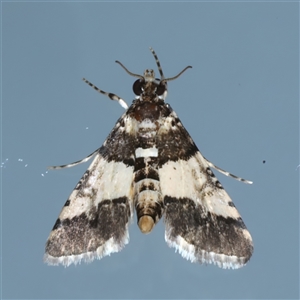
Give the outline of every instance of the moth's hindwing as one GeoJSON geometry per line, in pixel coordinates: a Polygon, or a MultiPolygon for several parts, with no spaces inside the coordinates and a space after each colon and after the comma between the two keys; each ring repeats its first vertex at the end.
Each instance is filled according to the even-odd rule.
{"type": "Polygon", "coordinates": [[[164,200],[166,232],[165,237],[166,241],[170,247],[174,247],[185,258],[193,262],[212,263],[224,268],[238,268],[242,266],[249,260],[253,250],[252,239],[231,199],[213,173],[191,138],[174,112],[173,111],[165,121],[162,132],[158,135],[163,146],[158,150],[161,155],[159,173],[161,193],[164,200]]]}
{"type": "Polygon", "coordinates": [[[46,262],[53,265],[62,264],[66,266],[71,264],[80,262],[82,259],[87,262],[91,261],[95,258],[99,259],[111,253],[120,251],[129,241],[128,229],[128,225],[132,217],[133,209],[132,205],[133,201],[133,186],[132,184],[134,165],[133,147],[128,146],[131,142],[130,132],[125,132],[128,125],[127,119],[123,116],[119,121],[97,154],[92,163],[74,189],[62,210],[51,232],[46,244],[46,252],[44,258],[46,262]],[[128,145],[125,150],[124,145],[128,145]]]}

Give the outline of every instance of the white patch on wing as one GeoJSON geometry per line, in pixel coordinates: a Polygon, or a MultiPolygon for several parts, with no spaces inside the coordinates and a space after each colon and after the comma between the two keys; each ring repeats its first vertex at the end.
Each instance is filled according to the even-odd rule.
{"type": "Polygon", "coordinates": [[[129,116],[125,114],[123,115],[124,127],[121,128],[124,128],[126,133],[130,134],[135,136],[138,131],[138,122],[134,119],[129,116]]]}
{"type": "MultiPolygon", "coordinates": [[[[224,189],[217,188],[208,184],[208,176],[205,171],[207,163],[199,152],[188,160],[168,161],[159,169],[159,173],[162,195],[177,198],[188,198],[194,201],[196,205],[202,205],[206,210],[225,217],[231,217],[236,219],[240,217],[240,215],[235,207],[229,205],[232,201],[224,189]]],[[[213,180],[217,180],[215,177],[213,180]]]]}
{"type": "Polygon", "coordinates": [[[164,119],[164,122],[161,123],[158,132],[159,135],[168,134],[170,131],[172,127],[172,123],[174,120],[174,116],[171,116],[175,113],[173,111],[169,116],[164,119]]]}
{"type": "Polygon", "coordinates": [[[88,179],[79,190],[74,189],[69,198],[70,202],[69,206],[64,206],[59,217],[61,219],[72,218],[90,210],[92,206],[97,206],[101,201],[109,199],[113,200],[117,198],[126,196],[129,200],[131,208],[131,215],[133,211],[132,203],[133,193],[132,185],[133,167],[127,166],[122,162],[108,162],[99,154],[97,154],[94,160],[88,169],[89,175],[88,179]]]}
{"type": "Polygon", "coordinates": [[[143,157],[158,157],[158,149],[155,147],[151,148],[144,149],[142,148],[137,148],[135,152],[136,158],[143,157]]]}

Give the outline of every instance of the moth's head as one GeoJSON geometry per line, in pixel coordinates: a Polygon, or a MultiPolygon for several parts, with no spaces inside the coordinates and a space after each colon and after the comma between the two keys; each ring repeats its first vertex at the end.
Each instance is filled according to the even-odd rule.
{"type": "MultiPolygon", "coordinates": [[[[144,101],[153,102],[160,100],[164,101],[167,95],[167,82],[173,80],[177,78],[186,70],[192,66],[188,66],[182,70],[179,74],[173,77],[169,78],[165,78],[159,61],[157,56],[153,49],[150,46],[150,50],[155,58],[157,67],[160,74],[160,79],[155,78],[155,72],[151,69],[146,69],[142,75],[136,74],[129,71],[123,64],[118,61],[116,61],[129,75],[135,77],[140,78],[134,82],[133,86],[133,90],[136,96],[136,99],[144,101]]],[[[100,89],[90,82],[84,78],[83,80],[97,91],[107,96],[112,100],[118,101],[123,108],[128,109],[129,107],[125,101],[120,97],[115,94],[106,92],[100,89]]]]}
{"type": "Polygon", "coordinates": [[[181,71],[180,73],[173,77],[169,78],[165,78],[159,61],[157,56],[153,49],[150,46],[150,51],[151,51],[156,61],[157,66],[160,74],[161,79],[155,78],[155,74],[154,70],[150,69],[146,69],[143,75],[136,74],[129,71],[123,64],[118,61],[116,61],[128,74],[139,79],[134,82],[133,87],[133,91],[135,94],[137,99],[141,99],[141,96],[153,97],[157,97],[160,99],[165,100],[167,93],[167,82],[176,79],[184,72],[189,68],[193,68],[190,66],[188,66],[181,71]]]}
{"type": "Polygon", "coordinates": [[[136,96],[136,98],[141,98],[139,97],[143,95],[148,96],[157,97],[160,99],[165,100],[165,99],[167,95],[167,83],[164,78],[163,80],[156,78],[155,79],[155,74],[154,70],[150,69],[146,69],[142,77],[134,82],[133,87],[133,91],[136,96]]]}

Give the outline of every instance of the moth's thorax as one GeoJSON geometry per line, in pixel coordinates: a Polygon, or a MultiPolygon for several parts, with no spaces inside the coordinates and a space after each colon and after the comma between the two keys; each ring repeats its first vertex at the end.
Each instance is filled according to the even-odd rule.
{"type": "Polygon", "coordinates": [[[156,144],[159,130],[165,122],[167,117],[172,113],[172,109],[162,100],[158,98],[154,100],[150,101],[137,100],[134,104],[132,108],[128,113],[129,113],[132,121],[134,121],[136,130],[134,134],[137,142],[143,149],[152,148],[156,144]]]}
{"type": "Polygon", "coordinates": [[[141,122],[146,119],[148,119],[154,122],[163,118],[167,117],[171,112],[172,111],[166,103],[161,99],[157,96],[156,97],[151,99],[151,97],[143,97],[139,99],[137,99],[133,106],[129,109],[128,114],[134,119],[139,122],[141,122]]]}

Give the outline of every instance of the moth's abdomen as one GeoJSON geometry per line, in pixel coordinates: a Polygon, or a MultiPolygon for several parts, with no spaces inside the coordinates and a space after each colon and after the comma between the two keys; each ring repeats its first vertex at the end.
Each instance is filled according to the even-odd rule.
{"type": "MultiPolygon", "coordinates": [[[[160,219],[163,213],[163,204],[160,187],[159,178],[157,167],[157,157],[140,157],[136,159],[134,175],[135,192],[135,196],[134,201],[137,214],[138,224],[140,230],[144,233],[150,233],[154,226],[160,219]]],[[[149,148],[144,152],[146,153],[150,151],[149,148]]]]}

